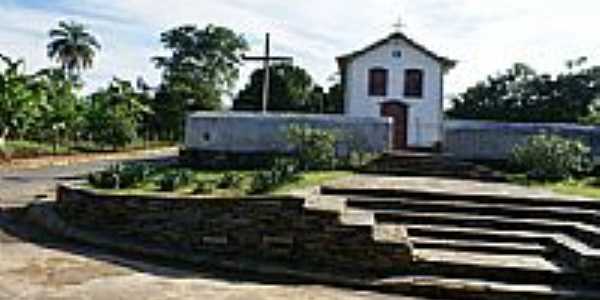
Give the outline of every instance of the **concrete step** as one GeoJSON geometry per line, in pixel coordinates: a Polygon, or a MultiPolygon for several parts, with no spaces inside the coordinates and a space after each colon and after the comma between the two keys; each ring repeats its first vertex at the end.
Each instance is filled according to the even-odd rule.
{"type": "Polygon", "coordinates": [[[514,197],[507,195],[472,193],[453,193],[445,191],[435,190],[436,191],[415,190],[400,188],[340,188],[333,186],[324,186],[320,189],[322,194],[333,195],[342,195],[350,198],[365,197],[387,199],[394,199],[403,198],[419,200],[427,200],[466,201],[476,203],[481,203],[515,205],[519,205],[535,207],[558,207],[586,209],[600,211],[600,201],[579,199],[558,199],[535,197],[514,197]]]}
{"type": "Polygon", "coordinates": [[[552,234],[530,231],[506,230],[496,230],[488,228],[472,227],[457,227],[444,225],[424,224],[412,224],[407,226],[408,236],[444,239],[462,240],[469,241],[479,241],[491,243],[505,243],[528,244],[547,246],[551,244],[553,236],[552,234]]]}
{"type": "Polygon", "coordinates": [[[500,230],[511,230],[532,231],[550,233],[562,233],[577,238],[577,239],[594,247],[600,246],[600,228],[595,226],[578,222],[549,220],[543,219],[513,218],[497,216],[486,216],[466,214],[438,212],[416,212],[408,210],[387,210],[383,211],[375,211],[375,215],[378,222],[408,224],[427,224],[446,225],[462,227],[479,227],[500,230]]]}
{"type": "Polygon", "coordinates": [[[536,255],[543,256],[547,251],[546,247],[538,244],[520,243],[494,242],[475,240],[460,240],[441,238],[434,238],[411,236],[410,240],[415,248],[420,249],[435,249],[459,251],[474,251],[482,253],[493,254],[531,255],[536,255]]]}
{"type": "Polygon", "coordinates": [[[384,279],[379,282],[380,288],[383,291],[401,293],[413,296],[427,297],[433,299],[480,300],[586,300],[600,299],[600,291],[570,286],[558,286],[539,284],[508,284],[500,282],[482,280],[459,278],[449,278],[438,276],[399,276],[384,279]]]}
{"type": "Polygon", "coordinates": [[[569,268],[555,263],[539,255],[492,254],[473,251],[459,251],[435,249],[415,249],[416,261],[409,273],[413,275],[440,276],[451,278],[464,278],[488,280],[514,284],[579,284],[583,283],[593,285],[593,278],[583,278],[580,274],[569,268]]]}
{"type": "Polygon", "coordinates": [[[538,206],[528,206],[526,202],[522,204],[478,202],[451,200],[428,200],[401,198],[389,198],[383,199],[379,198],[358,197],[348,199],[347,204],[352,207],[367,209],[384,210],[396,210],[407,209],[412,211],[429,212],[442,212],[465,213],[479,215],[487,215],[511,217],[526,218],[549,219],[582,222],[588,223],[594,225],[600,224],[600,211],[595,210],[572,207],[538,206]]]}

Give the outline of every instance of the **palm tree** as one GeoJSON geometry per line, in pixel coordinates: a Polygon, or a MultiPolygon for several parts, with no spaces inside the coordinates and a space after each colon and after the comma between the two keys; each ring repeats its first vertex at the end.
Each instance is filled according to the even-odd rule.
{"type": "Polygon", "coordinates": [[[97,51],[101,49],[100,43],[92,34],[88,32],[86,27],[82,24],[74,22],[70,22],[60,21],[57,29],[52,29],[49,33],[51,40],[47,47],[49,58],[57,61],[61,64],[64,71],[72,78],[79,74],[83,70],[91,68],[97,51]]]}

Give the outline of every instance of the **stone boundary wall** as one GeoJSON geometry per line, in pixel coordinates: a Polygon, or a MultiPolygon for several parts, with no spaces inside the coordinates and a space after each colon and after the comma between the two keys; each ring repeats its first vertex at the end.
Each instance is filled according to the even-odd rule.
{"type": "Polygon", "coordinates": [[[285,153],[293,150],[287,142],[286,137],[286,129],[295,124],[335,131],[338,135],[339,142],[337,146],[338,153],[343,155],[352,150],[380,153],[390,149],[392,137],[392,120],[388,118],[354,117],[339,115],[265,114],[236,112],[226,113],[199,112],[190,114],[187,118],[186,125],[185,148],[192,151],[235,153],[243,154],[266,153],[285,153]]]}
{"type": "Polygon", "coordinates": [[[508,159],[514,147],[522,143],[529,137],[544,133],[560,135],[566,138],[580,140],[590,147],[593,155],[597,162],[600,157],[600,127],[586,126],[582,126],[575,124],[545,123],[506,123],[482,121],[454,120],[450,120],[445,122],[445,140],[444,147],[445,151],[452,154],[461,159],[472,160],[503,160],[508,159]]]}
{"type": "Polygon", "coordinates": [[[383,271],[407,266],[412,260],[412,248],[406,238],[395,240],[389,236],[380,237],[382,230],[373,224],[348,225],[343,223],[339,212],[306,208],[304,199],[292,197],[264,197],[240,199],[196,198],[187,199],[152,196],[122,196],[102,194],[75,187],[60,186],[57,193],[57,212],[70,225],[87,230],[111,234],[116,237],[129,239],[154,247],[165,248],[178,253],[198,253],[272,260],[282,260],[295,263],[307,263],[341,269],[383,271]]]}

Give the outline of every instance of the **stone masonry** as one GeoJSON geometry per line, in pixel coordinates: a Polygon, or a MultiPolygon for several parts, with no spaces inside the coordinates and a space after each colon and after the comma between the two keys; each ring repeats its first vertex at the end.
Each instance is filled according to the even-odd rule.
{"type": "Polygon", "coordinates": [[[380,272],[390,269],[400,269],[412,262],[412,249],[401,227],[380,226],[373,224],[347,224],[340,212],[306,207],[306,199],[293,197],[264,197],[240,199],[193,198],[186,199],[152,196],[122,196],[102,194],[78,188],[62,186],[58,189],[57,209],[62,218],[72,225],[82,229],[99,231],[146,244],[150,247],[160,247],[173,251],[191,253],[208,253],[217,255],[288,261],[335,268],[380,272]]]}

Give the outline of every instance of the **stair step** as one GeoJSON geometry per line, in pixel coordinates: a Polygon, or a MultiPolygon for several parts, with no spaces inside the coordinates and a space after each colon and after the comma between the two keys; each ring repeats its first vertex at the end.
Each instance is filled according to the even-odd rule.
{"type": "Polygon", "coordinates": [[[519,284],[590,284],[595,280],[592,278],[584,278],[578,273],[569,268],[550,261],[539,255],[492,254],[473,251],[458,251],[434,249],[415,249],[416,261],[410,271],[410,275],[419,275],[453,277],[479,279],[519,284]]]}
{"type": "Polygon", "coordinates": [[[536,244],[515,243],[497,242],[491,242],[475,240],[471,240],[467,241],[463,240],[443,239],[416,237],[411,236],[410,240],[417,249],[447,249],[455,251],[475,251],[483,253],[494,254],[537,255],[543,255],[546,251],[546,247],[536,244]]]}
{"type": "Polygon", "coordinates": [[[521,300],[525,299],[532,300],[555,300],[559,299],[566,300],[583,300],[600,299],[600,291],[566,286],[556,286],[540,284],[508,284],[500,282],[460,278],[448,278],[437,276],[401,276],[383,279],[379,283],[381,290],[409,294],[413,296],[428,297],[436,299],[479,300],[521,300]]]}
{"type": "Polygon", "coordinates": [[[413,190],[398,188],[365,188],[361,187],[353,188],[340,188],[333,186],[325,186],[321,188],[321,193],[329,195],[344,195],[350,198],[355,198],[359,196],[383,199],[392,199],[405,198],[425,200],[467,201],[477,203],[504,204],[509,205],[513,204],[536,207],[559,207],[587,209],[600,211],[600,201],[579,199],[556,199],[536,197],[513,197],[505,195],[474,193],[454,193],[444,190],[413,190]]]}
{"type": "Polygon", "coordinates": [[[457,240],[477,240],[485,242],[498,243],[521,243],[530,244],[547,245],[552,242],[552,234],[529,231],[507,230],[496,230],[488,228],[470,227],[458,227],[443,225],[435,225],[429,224],[425,225],[419,224],[411,224],[406,226],[410,236],[436,238],[445,238],[457,240]]]}
{"type": "Polygon", "coordinates": [[[380,210],[391,209],[409,209],[413,211],[430,212],[448,212],[467,213],[481,215],[488,215],[550,219],[584,222],[592,224],[600,224],[600,211],[580,208],[546,206],[542,207],[538,206],[530,206],[523,204],[483,203],[467,201],[447,200],[425,200],[401,198],[394,199],[392,198],[384,199],[376,198],[358,197],[348,199],[348,205],[354,207],[366,209],[376,209],[380,210]]]}

